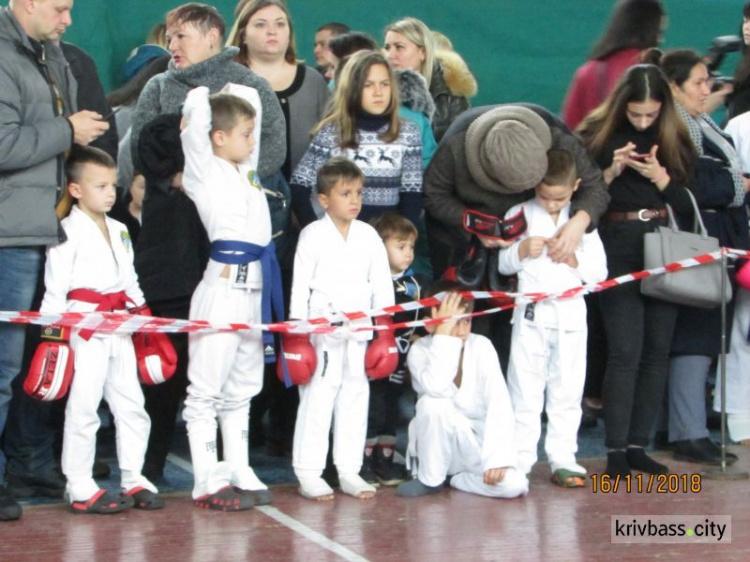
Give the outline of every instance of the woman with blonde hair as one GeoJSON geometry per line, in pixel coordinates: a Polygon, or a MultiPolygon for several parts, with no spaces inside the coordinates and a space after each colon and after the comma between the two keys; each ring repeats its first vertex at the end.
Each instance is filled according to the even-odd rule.
{"type": "Polygon", "coordinates": [[[389,62],[396,68],[406,68],[420,72],[429,84],[429,89],[435,103],[436,109],[432,124],[435,137],[438,143],[457,115],[469,108],[469,98],[477,93],[477,82],[463,59],[456,52],[435,49],[432,32],[421,20],[409,16],[391,24],[385,29],[385,42],[384,46],[389,62]]]}
{"type": "Polygon", "coordinates": [[[365,177],[362,209],[358,219],[366,222],[375,216],[391,211],[397,211],[417,225],[421,212],[422,168],[421,141],[419,130],[411,120],[401,120],[398,113],[400,96],[394,71],[380,53],[371,51],[360,51],[350,56],[341,72],[330,111],[315,129],[315,134],[310,146],[292,175],[291,182],[293,209],[302,227],[316,219],[310,201],[310,195],[315,192],[317,172],[326,161],[335,156],[344,156],[359,166],[365,177]]]}

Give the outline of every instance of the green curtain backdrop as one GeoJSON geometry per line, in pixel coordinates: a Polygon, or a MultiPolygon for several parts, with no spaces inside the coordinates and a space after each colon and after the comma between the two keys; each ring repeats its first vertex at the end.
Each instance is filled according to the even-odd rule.
{"type": "MultiPolygon", "coordinates": [[[[293,19],[300,57],[314,63],[312,48],[315,29],[327,21],[341,21],[356,29],[371,33],[380,42],[383,38],[383,28],[391,21],[409,15],[420,18],[430,27],[445,33],[468,62],[479,81],[479,94],[473,101],[474,105],[520,101],[538,103],[558,112],[574,69],[583,62],[592,43],[602,30],[614,2],[601,0],[471,0],[467,2],[454,1],[374,0],[288,0],[293,19]]],[[[96,61],[106,90],[119,86],[119,71],[130,51],[142,42],[151,26],[163,20],[164,14],[180,3],[160,0],[76,0],[73,10],[73,23],[63,39],[83,47],[96,61]]],[[[738,34],[744,0],[667,0],[668,26],[663,47],[690,47],[704,53],[714,36],[738,34]]],[[[214,4],[222,12],[230,28],[236,1],[218,0],[214,4]]],[[[730,57],[721,69],[731,73],[737,57],[730,57]]]]}

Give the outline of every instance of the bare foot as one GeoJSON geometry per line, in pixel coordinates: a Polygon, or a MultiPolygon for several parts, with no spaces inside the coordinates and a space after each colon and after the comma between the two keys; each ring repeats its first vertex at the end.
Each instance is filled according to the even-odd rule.
{"type": "Polygon", "coordinates": [[[367,500],[372,499],[375,495],[375,493],[371,492],[362,492],[356,496],[358,499],[363,500],[367,500]]]}

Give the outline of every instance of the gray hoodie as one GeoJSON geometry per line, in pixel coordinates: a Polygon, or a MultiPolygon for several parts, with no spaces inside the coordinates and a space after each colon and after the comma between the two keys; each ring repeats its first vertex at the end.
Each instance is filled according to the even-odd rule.
{"type": "Polygon", "coordinates": [[[60,239],[59,225],[55,212],[55,206],[64,183],[64,154],[72,146],[73,132],[70,123],[64,116],[75,112],[76,84],[61,50],[48,41],[43,43],[46,66],[40,63],[28,37],[9,8],[0,9],[0,90],[3,99],[0,105],[0,246],[40,246],[59,243],[60,239]],[[63,115],[57,115],[54,90],[43,74],[45,66],[64,102],[63,115]]]}

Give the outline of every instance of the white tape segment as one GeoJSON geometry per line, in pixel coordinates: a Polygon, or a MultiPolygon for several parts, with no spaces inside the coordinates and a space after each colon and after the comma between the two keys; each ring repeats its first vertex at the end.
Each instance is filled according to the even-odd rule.
{"type": "Polygon", "coordinates": [[[268,324],[212,323],[201,320],[188,320],[135,315],[119,312],[105,312],[42,314],[38,312],[18,311],[0,311],[0,322],[19,324],[54,325],[76,328],[84,327],[103,333],[128,334],[139,332],[185,333],[202,333],[251,330],[264,330],[281,333],[305,333],[326,334],[370,330],[382,330],[421,327],[460,318],[482,316],[496,313],[516,306],[516,302],[537,302],[542,300],[574,298],[588,293],[597,292],[644,278],[703,265],[720,260],[723,253],[730,258],[750,258],[750,251],[723,248],[714,252],[675,262],[658,268],[631,273],[597,283],[580,286],[558,293],[520,293],[479,291],[463,292],[462,296],[468,300],[480,300],[495,299],[499,301],[496,307],[450,318],[429,319],[398,323],[388,326],[359,326],[352,329],[346,321],[412,311],[439,305],[445,293],[422,299],[379,309],[333,314],[305,321],[291,321],[268,324]]]}

